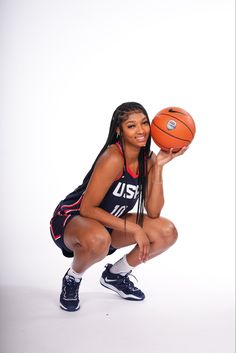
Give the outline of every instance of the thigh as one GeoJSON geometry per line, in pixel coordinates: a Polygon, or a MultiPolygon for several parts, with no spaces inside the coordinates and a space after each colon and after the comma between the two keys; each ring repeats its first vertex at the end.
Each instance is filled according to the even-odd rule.
{"type": "MultiPolygon", "coordinates": [[[[151,242],[155,241],[158,236],[162,237],[163,229],[168,225],[169,221],[169,220],[163,217],[155,218],[151,218],[146,215],[144,215],[144,217],[143,228],[147,235],[150,241],[151,242]]],[[[121,231],[113,230],[111,234],[111,245],[115,248],[120,248],[131,245],[136,243],[134,239],[132,234],[125,233],[125,231],[121,231]]],[[[127,221],[131,222],[136,223],[136,213],[132,213],[134,214],[127,214],[126,219],[127,221]]]]}
{"type": "Polygon", "coordinates": [[[92,241],[101,238],[108,241],[110,240],[110,234],[102,224],[95,220],[77,215],[79,216],[74,216],[66,226],[64,233],[64,242],[67,248],[73,251],[74,247],[79,244],[83,246],[87,245],[92,241]]]}

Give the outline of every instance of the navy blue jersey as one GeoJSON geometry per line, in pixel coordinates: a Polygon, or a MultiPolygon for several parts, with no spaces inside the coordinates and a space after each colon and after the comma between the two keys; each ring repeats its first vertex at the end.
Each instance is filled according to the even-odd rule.
{"type": "MultiPolygon", "coordinates": [[[[135,205],[139,195],[138,175],[134,174],[127,164],[121,175],[113,182],[99,206],[100,208],[117,217],[122,217],[131,210],[132,210],[135,205]]],[[[73,252],[69,249],[67,247],[64,242],[64,235],[65,227],[72,218],[80,214],[80,207],[91,173],[89,172],[84,179],[82,184],[79,186],[63,200],[59,204],[56,209],[50,222],[50,231],[53,239],[56,244],[62,251],[64,256],[69,257],[73,257],[73,252]]],[[[113,253],[116,250],[110,246],[109,254],[113,253]]],[[[105,227],[110,234],[112,233],[112,228],[105,227]]],[[[122,154],[122,152],[120,145],[116,144],[122,154]]]]}
{"type": "MultiPolygon", "coordinates": [[[[123,170],[122,175],[113,182],[103,199],[99,207],[103,209],[109,213],[117,217],[123,216],[127,213],[134,208],[139,194],[138,175],[133,173],[127,165],[123,170]]],[[[86,177],[82,184],[76,188],[73,192],[67,195],[65,199],[61,201],[56,210],[57,214],[66,215],[79,214],[80,208],[84,193],[86,189],[87,183],[86,177]]],[[[121,150],[120,145],[116,144],[119,149],[121,150]]]]}

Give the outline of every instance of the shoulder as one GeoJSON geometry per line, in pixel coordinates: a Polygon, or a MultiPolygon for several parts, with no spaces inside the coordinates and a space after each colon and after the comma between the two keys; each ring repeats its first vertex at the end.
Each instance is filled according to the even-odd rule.
{"type": "Polygon", "coordinates": [[[123,156],[122,155],[116,146],[117,145],[110,145],[106,150],[99,158],[96,164],[95,169],[101,169],[106,173],[108,172],[115,175],[115,176],[120,175],[120,174],[123,170],[124,162],[123,156]]]}
{"type": "Polygon", "coordinates": [[[116,145],[112,144],[114,145],[110,145],[103,154],[102,154],[98,160],[99,163],[110,163],[123,167],[124,161],[123,157],[121,153],[118,149],[116,145]]]}

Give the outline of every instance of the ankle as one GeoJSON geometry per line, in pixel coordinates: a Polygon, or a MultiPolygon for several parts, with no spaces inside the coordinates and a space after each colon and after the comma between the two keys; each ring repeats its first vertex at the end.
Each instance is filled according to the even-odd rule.
{"type": "Polygon", "coordinates": [[[129,263],[127,261],[126,255],[119,260],[110,268],[110,272],[114,274],[119,274],[125,276],[128,272],[132,271],[134,267],[129,265],[129,263]]]}
{"type": "Polygon", "coordinates": [[[72,267],[68,270],[67,274],[70,276],[74,277],[76,282],[80,282],[80,281],[82,277],[84,272],[80,272],[80,273],[75,271],[75,269],[74,271],[72,267]]]}

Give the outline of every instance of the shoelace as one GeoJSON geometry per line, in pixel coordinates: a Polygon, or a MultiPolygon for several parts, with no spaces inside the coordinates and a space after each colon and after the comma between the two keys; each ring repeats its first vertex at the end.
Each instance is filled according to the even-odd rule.
{"type": "Polygon", "coordinates": [[[134,290],[139,290],[138,288],[134,286],[134,283],[129,279],[129,275],[130,276],[134,277],[137,282],[138,282],[137,278],[132,274],[131,275],[131,271],[127,273],[121,281],[122,282],[127,286],[128,286],[129,289],[134,290]]]}
{"type": "Polygon", "coordinates": [[[64,293],[66,298],[69,299],[77,299],[78,297],[78,290],[80,283],[81,282],[76,282],[74,278],[73,277],[68,275],[68,278],[66,278],[66,285],[64,287],[64,293]]]}

